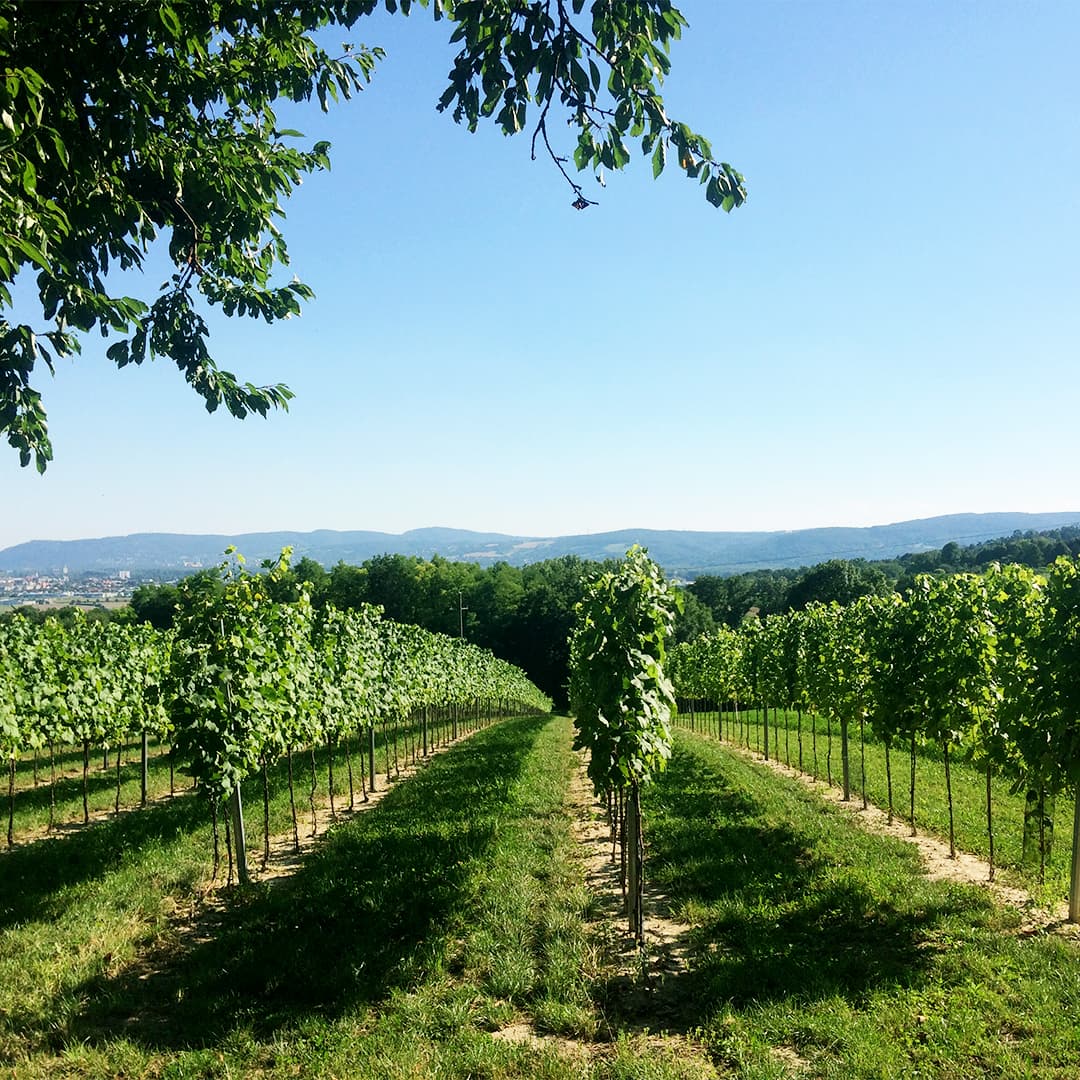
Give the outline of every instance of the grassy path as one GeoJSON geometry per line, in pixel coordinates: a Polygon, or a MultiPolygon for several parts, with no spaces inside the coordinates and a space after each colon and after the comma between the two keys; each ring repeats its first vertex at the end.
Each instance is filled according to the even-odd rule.
{"type": "Polygon", "coordinates": [[[996,906],[976,887],[929,881],[920,871],[917,853],[903,841],[864,833],[800,784],[745,761],[711,741],[680,734],[668,772],[647,796],[651,874],[692,928],[689,972],[679,980],[684,1010],[720,1068],[741,1077],[901,1078],[1075,1078],[1080,1054],[1080,949],[1060,939],[1017,934],[1020,918],[1016,911],[996,906]]]}
{"type": "MultiPolygon", "coordinates": [[[[1045,868],[1045,884],[1040,886],[1037,862],[1023,868],[1021,856],[1024,795],[1011,793],[1007,781],[998,778],[993,781],[993,807],[996,865],[1010,870],[1010,879],[1037,894],[1045,905],[1058,904],[1067,896],[1070,867],[1073,804],[1071,796],[1059,796],[1054,817],[1053,842],[1045,868]]],[[[951,762],[957,848],[986,860],[989,856],[985,801],[986,775],[959,757],[951,762]]],[[[915,813],[917,829],[947,839],[949,824],[944,768],[939,748],[928,746],[920,748],[917,758],[915,813]]],[[[804,714],[802,724],[802,770],[824,781],[831,770],[832,785],[839,787],[841,767],[840,737],[834,723],[830,740],[825,719],[804,714]],[[816,748],[811,726],[816,722],[816,748]]],[[[866,798],[884,810],[889,805],[884,745],[868,736],[865,744],[866,798]]],[[[771,757],[793,767],[800,767],[796,714],[779,711],[779,733],[770,721],[771,757]]],[[[900,820],[909,820],[909,756],[905,747],[893,747],[891,757],[894,815],[900,820]]],[[[760,713],[751,710],[741,713],[741,742],[760,752],[764,744],[760,713]]],[[[857,730],[852,731],[850,744],[852,801],[861,800],[862,765],[857,730]]],[[[698,725],[706,723],[715,737],[716,713],[697,714],[698,725]]],[[[730,714],[724,713],[724,733],[728,735],[730,714]]],[[[689,720],[684,713],[679,719],[684,726],[689,720]]]]}
{"type": "MultiPolygon", "coordinates": [[[[535,721],[512,721],[475,736],[388,795],[374,811],[333,832],[293,877],[235,895],[220,909],[197,903],[207,867],[205,809],[194,799],[177,799],[49,843],[26,846],[6,856],[5,865],[24,872],[5,875],[0,896],[3,925],[0,953],[0,1060],[20,1060],[26,1075],[44,1075],[61,1068],[76,1075],[158,1072],[164,1063],[199,1075],[223,1054],[235,1070],[267,1066],[265,1044],[280,1058],[282,1038],[305,1060],[303,1028],[324,1025],[409,985],[411,973],[438,955],[444,967],[451,962],[450,919],[464,906],[469,874],[495,840],[519,776],[543,727],[535,721]],[[16,890],[17,877],[37,887],[16,890]]],[[[271,821],[287,820],[287,797],[277,791],[271,821]]],[[[506,950],[492,969],[514,982],[506,950]]]]}
{"type": "MultiPolygon", "coordinates": [[[[566,718],[514,719],[479,732],[441,754],[369,810],[333,827],[292,873],[208,903],[201,899],[207,867],[205,810],[194,799],[176,798],[59,839],[20,848],[0,860],[0,1077],[319,1077],[652,1080],[933,1077],[1075,1080],[1080,1050],[1080,949],[1053,937],[1023,934],[1017,912],[994,906],[980,889],[927,881],[909,844],[865,833],[803,786],[730,754],[714,742],[680,734],[670,768],[647,795],[648,873],[690,935],[677,963],[656,967],[647,981],[628,971],[606,905],[586,885],[587,854],[575,822],[583,802],[569,782],[578,767],[566,718]]],[[[287,820],[287,795],[277,790],[272,819],[287,820]]]]}
{"type": "Polygon", "coordinates": [[[0,933],[0,1059],[15,1077],[224,1077],[229,1076],[514,1077],[676,1080],[701,1075],[662,1051],[644,1053],[642,1037],[603,1033],[603,1017],[592,995],[600,961],[585,920],[589,904],[565,798],[573,763],[569,720],[554,718],[511,720],[478,733],[437,758],[371,809],[332,830],[291,876],[259,884],[208,906],[197,899],[205,868],[206,828],[195,800],[177,799],[60,840],[19,849],[8,858],[36,858],[39,887],[23,899],[0,886],[5,915],[0,933]],[[70,844],[88,845],[76,872],[62,855],[70,844]]]}

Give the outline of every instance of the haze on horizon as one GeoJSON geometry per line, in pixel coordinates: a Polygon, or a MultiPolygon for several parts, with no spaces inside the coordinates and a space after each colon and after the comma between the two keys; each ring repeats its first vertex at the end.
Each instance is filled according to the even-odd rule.
{"type": "MultiPolygon", "coordinates": [[[[735,533],[788,534],[832,529],[869,528],[911,523],[927,519],[898,519],[892,522],[874,522],[863,525],[839,524],[818,526],[802,526],[791,529],[682,530],[675,526],[666,526],[658,529],[648,526],[621,526],[616,528],[562,533],[514,532],[498,529],[474,529],[436,524],[399,530],[367,529],[295,529],[291,527],[224,531],[219,529],[187,530],[166,534],[159,530],[134,530],[129,533],[104,534],[99,536],[61,537],[35,537],[9,545],[0,545],[2,551],[28,541],[92,541],[142,535],[217,535],[225,537],[279,533],[317,534],[323,532],[347,534],[354,532],[382,534],[398,537],[431,529],[457,531],[491,536],[498,535],[525,541],[559,540],[569,537],[585,537],[627,532],[653,532],[660,531],[684,534],[714,534],[735,533]]],[[[1080,524],[1080,511],[1053,510],[1049,511],[985,511],[990,514],[1031,513],[1043,515],[1069,515],[1068,524],[1080,524]]],[[[985,538],[983,529],[969,535],[958,529],[954,538],[960,542],[977,542],[985,538]]],[[[1029,526],[1037,531],[1060,526],[1034,522],[1029,526]]],[[[1012,527],[1002,528],[1002,536],[1013,531],[1012,527]]],[[[967,512],[961,512],[959,516],[967,516],[967,512]]]]}

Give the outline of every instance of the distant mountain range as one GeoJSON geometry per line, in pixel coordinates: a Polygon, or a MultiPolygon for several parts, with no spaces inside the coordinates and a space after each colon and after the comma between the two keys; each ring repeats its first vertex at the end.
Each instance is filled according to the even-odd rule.
{"type": "Polygon", "coordinates": [[[907,553],[939,548],[951,541],[968,544],[1010,535],[1016,531],[1053,529],[1080,523],[1080,511],[1042,514],[1013,513],[957,514],[863,528],[836,527],[772,532],[719,532],[631,529],[603,533],[552,537],[529,537],[444,528],[424,528],[397,534],[368,531],[265,532],[231,536],[154,533],[70,541],[31,541],[0,550],[0,571],[12,574],[56,573],[66,567],[70,573],[128,571],[179,574],[192,569],[217,565],[227,545],[235,545],[253,565],[291,545],[296,560],[305,555],[328,567],[342,561],[353,565],[384,553],[476,561],[486,565],[501,560],[516,566],[569,554],[596,560],[621,556],[632,543],[643,544],[669,574],[689,578],[701,573],[730,574],[754,569],[809,566],[832,558],[888,559],[907,553]]]}

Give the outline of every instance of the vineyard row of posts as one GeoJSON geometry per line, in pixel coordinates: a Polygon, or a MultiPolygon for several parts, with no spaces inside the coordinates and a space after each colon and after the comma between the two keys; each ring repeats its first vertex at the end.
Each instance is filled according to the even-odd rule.
{"type": "Polygon", "coordinates": [[[1046,800],[1071,791],[1076,798],[1069,903],[1070,921],[1080,921],[1080,562],[1062,556],[1043,574],[1020,565],[994,566],[982,575],[921,576],[907,593],[864,597],[847,606],[817,604],[783,615],[747,618],[738,630],[724,629],[672,649],[667,667],[685,711],[710,701],[726,707],[731,725],[738,724],[740,703],[764,714],[764,754],[769,757],[769,708],[773,710],[775,749],[777,708],[803,715],[808,712],[827,717],[840,730],[842,786],[845,800],[851,796],[850,732],[857,730],[861,746],[867,732],[885,745],[892,814],[890,750],[906,751],[910,766],[911,821],[914,828],[916,752],[924,746],[939,747],[944,762],[950,825],[950,849],[955,853],[950,762],[961,753],[986,775],[986,819],[993,862],[992,776],[1005,777],[1016,791],[1027,791],[1029,807],[1041,817],[1046,800]]]}
{"type": "Polygon", "coordinates": [[[271,596],[273,581],[288,569],[288,550],[267,574],[250,573],[232,551],[221,568],[222,588],[204,579],[190,580],[173,631],[77,619],[69,630],[53,619],[38,626],[18,617],[0,626],[0,752],[8,763],[8,846],[13,843],[16,768],[21,755],[47,751],[52,762],[58,748],[81,746],[83,754],[83,814],[87,821],[86,780],[91,750],[116,748],[141,739],[144,804],[148,740],[169,743],[170,762],[191,776],[213,806],[216,872],[218,808],[228,802],[239,872],[246,877],[240,782],[261,770],[265,792],[267,768],[288,757],[291,783],[293,753],[320,745],[328,746],[332,764],[334,744],[355,737],[366,747],[373,784],[375,727],[415,719],[427,753],[430,722],[446,720],[455,738],[459,724],[501,715],[551,711],[551,702],[519,669],[462,640],[385,620],[379,607],[314,610],[306,593],[293,603],[276,603],[271,596]]]}

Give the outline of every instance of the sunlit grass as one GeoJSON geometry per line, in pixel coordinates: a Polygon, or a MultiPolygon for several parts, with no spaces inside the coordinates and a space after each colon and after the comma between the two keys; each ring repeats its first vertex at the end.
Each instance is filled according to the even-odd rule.
{"type": "MultiPolygon", "coordinates": [[[[1045,885],[1040,885],[1037,859],[1029,866],[1022,865],[1024,794],[1010,792],[1007,781],[994,777],[992,787],[995,865],[1008,868],[1014,878],[1046,898],[1060,901],[1067,896],[1070,870],[1073,798],[1065,794],[1057,799],[1053,839],[1045,865],[1045,885]]],[[[959,849],[989,859],[985,775],[956,753],[950,759],[956,843],[959,849]]],[[[916,764],[915,816],[916,828],[947,840],[949,829],[948,803],[943,760],[938,747],[920,747],[916,764]]],[[[824,718],[802,715],[802,770],[841,786],[841,752],[838,725],[828,725],[824,718]],[[814,753],[814,726],[817,748],[814,753]]],[[[868,800],[883,809],[888,807],[888,786],[884,745],[872,738],[868,729],[865,744],[865,789],[868,800]]],[[[778,736],[770,713],[770,757],[796,767],[800,764],[796,713],[780,711],[778,736]]],[[[906,747],[894,745],[890,753],[894,815],[900,820],[910,820],[910,757],[906,747]]],[[[853,801],[861,803],[863,758],[856,727],[850,733],[850,776],[853,801]]],[[[741,712],[741,742],[759,751],[764,748],[764,732],[758,711],[741,712]]],[[[716,712],[696,716],[696,723],[716,735],[716,712]]],[[[724,713],[724,738],[729,736],[729,713],[724,713]]],[[[688,716],[681,716],[680,725],[688,723],[688,716]]]]}
{"type": "Polygon", "coordinates": [[[922,875],[915,850],[901,840],[868,834],[800,784],[739,758],[714,741],[681,735],[668,772],[647,795],[651,872],[693,925],[692,963],[685,990],[704,1040],[720,1064],[739,1077],[798,1076],[831,1077],[1062,1078],[1073,1076],[1080,1056],[1080,953],[1074,941],[1016,934],[1019,913],[995,906],[981,888],[931,881],[922,875]]]}
{"type": "MultiPolygon", "coordinates": [[[[5,925],[0,966],[0,1057],[15,1064],[15,1076],[204,1075],[467,1077],[689,1076],[684,1063],[671,1055],[644,1058],[631,1037],[607,1048],[591,1043],[600,1021],[590,994],[591,947],[583,914],[588,906],[564,798],[572,767],[569,720],[510,720],[472,737],[431,762],[372,809],[336,827],[291,878],[235,892],[208,910],[193,902],[206,866],[206,813],[194,799],[175,800],[79,834],[83,844],[129,822],[170,820],[161,837],[122,844],[119,865],[108,857],[112,843],[100,842],[95,852],[105,860],[57,890],[43,888],[5,925]],[[493,1030],[524,1023],[536,1036],[521,1042],[493,1039],[493,1030]],[[569,1054],[554,1038],[578,1040],[583,1050],[569,1054]],[[174,917],[186,904],[194,912],[191,920],[174,917]]],[[[40,844],[40,872],[66,841],[40,844]]],[[[272,814],[288,820],[287,795],[278,789],[272,814]]]]}

